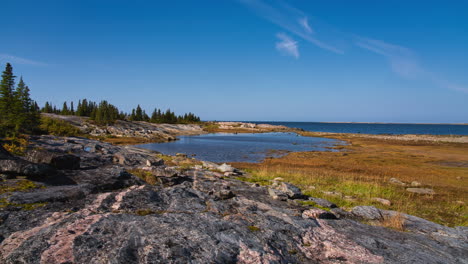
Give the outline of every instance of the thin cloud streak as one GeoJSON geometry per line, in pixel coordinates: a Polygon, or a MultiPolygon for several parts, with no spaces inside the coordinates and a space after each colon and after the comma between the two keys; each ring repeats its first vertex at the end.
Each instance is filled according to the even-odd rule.
{"type": "Polygon", "coordinates": [[[295,41],[290,37],[284,33],[278,33],[276,36],[280,41],[276,43],[276,49],[282,53],[282,54],[287,55],[294,57],[298,59],[300,55],[299,52],[298,48],[297,41],[295,41]]]}
{"type": "Polygon", "coordinates": [[[28,59],[15,56],[7,54],[0,54],[0,60],[1,60],[15,64],[29,65],[34,66],[45,66],[48,64],[40,62],[28,59]]]}
{"type": "Polygon", "coordinates": [[[302,18],[300,18],[298,19],[298,23],[304,28],[306,32],[310,33],[314,33],[314,32],[310,26],[308,20],[308,18],[306,17],[302,18]]]}
{"type": "MultiPolygon", "coordinates": [[[[387,60],[392,71],[399,76],[406,79],[419,80],[427,80],[440,87],[461,92],[468,92],[468,88],[463,87],[445,80],[428,71],[422,66],[414,52],[410,49],[405,47],[370,38],[358,36],[353,34],[340,32],[335,30],[335,35],[340,41],[334,43],[341,43],[350,46],[355,46],[360,48],[382,56],[387,60]]],[[[284,29],[321,48],[339,54],[344,54],[344,50],[319,40],[316,36],[316,27],[311,27],[309,23],[308,16],[302,11],[289,5],[284,0],[272,0],[269,5],[263,0],[238,0],[242,3],[254,11],[260,16],[284,29]]],[[[277,43],[277,48],[283,50],[287,49],[277,43]]],[[[296,51],[290,49],[289,54],[295,54],[296,51]]],[[[299,58],[299,53],[297,49],[297,54],[293,57],[299,58]]],[[[331,27],[325,29],[329,31],[333,31],[331,27]]]]}
{"type": "Polygon", "coordinates": [[[274,24],[275,24],[286,30],[323,49],[339,54],[344,54],[343,50],[337,48],[333,46],[323,42],[316,38],[312,29],[307,22],[308,29],[304,27],[303,22],[300,21],[305,17],[303,12],[286,4],[282,1],[275,1],[276,6],[270,5],[261,0],[238,0],[256,12],[260,16],[274,24]]]}
{"type": "Polygon", "coordinates": [[[460,92],[468,93],[468,89],[457,84],[455,84],[438,77],[433,73],[426,70],[420,63],[414,52],[410,49],[402,46],[391,44],[380,40],[370,39],[371,38],[356,37],[355,45],[359,47],[383,56],[387,59],[393,71],[400,76],[407,79],[425,79],[440,87],[460,92]]]}

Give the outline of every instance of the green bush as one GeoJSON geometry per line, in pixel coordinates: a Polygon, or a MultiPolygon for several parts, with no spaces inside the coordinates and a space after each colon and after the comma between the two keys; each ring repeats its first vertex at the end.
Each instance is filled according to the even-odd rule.
{"type": "Polygon", "coordinates": [[[56,119],[45,117],[41,117],[40,124],[40,129],[45,133],[57,136],[77,136],[81,135],[81,131],[77,128],[63,120],[56,119]]]}

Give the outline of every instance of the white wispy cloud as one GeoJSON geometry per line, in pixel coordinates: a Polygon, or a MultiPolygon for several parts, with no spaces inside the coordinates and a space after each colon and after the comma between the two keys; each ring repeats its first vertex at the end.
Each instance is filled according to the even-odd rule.
{"type": "MultiPolygon", "coordinates": [[[[265,19],[287,31],[325,50],[340,54],[344,54],[343,46],[349,48],[353,46],[361,48],[384,57],[392,71],[399,76],[406,79],[428,81],[437,86],[448,89],[461,92],[468,92],[468,88],[451,82],[439,77],[434,73],[425,69],[415,52],[409,48],[384,41],[342,32],[333,27],[314,20],[314,24],[320,23],[317,25],[311,26],[309,22],[309,15],[298,9],[288,4],[283,0],[273,0],[269,1],[261,0],[237,0],[256,12],[259,16],[265,19]]],[[[299,58],[299,53],[296,41],[283,33],[281,37],[278,33],[277,37],[282,41],[276,43],[276,48],[286,54],[299,58]]]]}
{"type": "Polygon", "coordinates": [[[48,64],[41,62],[37,61],[19,57],[7,54],[4,54],[0,53],[0,61],[11,62],[9,63],[16,64],[28,65],[39,66],[45,66],[48,64]]]}
{"type": "Polygon", "coordinates": [[[297,41],[295,41],[290,37],[284,33],[278,33],[276,36],[280,41],[276,43],[276,49],[279,51],[283,54],[288,55],[294,57],[298,59],[300,55],[299,53],[297,41]]]}
{"type": "Polygon", "coordinates": [[[427,80],[440,87],[456,91],[468,93],[468,88],[457,84],[452,83],[440,77],[424,68],[420,62],[414,51],[406,47],[385,42],[381,40],[371,39],[372,38],[355,37],[355,45],[362,48],[385,57],[393,71],[394,72],[403,78],[416,80],[420,79],[423,80],[427,80]]]}
{"type": "Polygon", "coordinates": [[[314,33],[314,32],[310,26],[308,20],[308,18],[307,17],[303,17],[298,19],[298,23],[304,28],[306,32],[310,33],[314,33]]]}
{"type": "Polygon", "coordinates": [[[307,41],[321,48],[335,53],[342,54],[344,51],[332,45],[324,42],[318,39],[318,38],[310,26],[308,20],[302,11],[295,8],[280,0],[276,1],[271,1],[271,5],[262,0],[238,0],[254,11],[260,16],[274,24],[307,41]]]}
{"type": "Polygon", "coordinates": [[[413,51],[408,48],[401,46],[370,38],[356,37],[355,42],[357,46],[377,54],[384,56],[388,61],[393,71],[397,74],[403,77],[410,79],[414,79],[420,77],[424,74],[424,70],[420,64],[417,57],[413,51]]]}

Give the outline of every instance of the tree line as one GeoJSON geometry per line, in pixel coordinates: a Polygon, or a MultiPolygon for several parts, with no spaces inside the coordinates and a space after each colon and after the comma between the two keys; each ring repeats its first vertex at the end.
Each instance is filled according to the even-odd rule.
{"type": "Polygon", "coordinates": [[[162,111],[161,109],[155,108],[150,116],[139,105],[129,113],[122,112],[115,106],[104,100],[98,103],[85,99],[79,100],[75,111],[73,102],[68,103],[64,101],[62,108],[58,108],[50,102],[46,102],[44,106],[41,110],[41,112],[58,114],[63,115],[71,115],[88,117],[96,123],[106,125],[113,124],[117,120],[140,121],[144,121],[154,123],[167,123],[171,124],[186,123],[196,123],[201,121],[199,117],[190,112],[182,115],[177,115],[169,109],[162,111]]]}
{"type": "Polygon", "coordinates": [[[200,122],[200,118],[194,114],[189,112],[182,115],[177,115],[169,109],[165,111],[155,108],[150,117],[139,105],[129,113],[125,113],[104,99],[98,103],[87,99],[79,100],[75,107],[74,102],[64,102],[61,108],[55,106],[52,102],[47,102],[41,109],[36,102],[30,98],[30,90],[21,76],[17,86],[15,82],[16,77],[13,72],[13,68],[10,63],[7,63],[2,75],[2,79],[0,83],[0,136],[21,133],[33,133],[37,131],[40,124],[40,113],[51,113],[63,115],[71,115],[88,117],[96,123],[103,125],[109,125],[114,123],[118,120],[143,121],[154,123],[168,123],[172,124],[181,123],[193,123],[200,122]]]}

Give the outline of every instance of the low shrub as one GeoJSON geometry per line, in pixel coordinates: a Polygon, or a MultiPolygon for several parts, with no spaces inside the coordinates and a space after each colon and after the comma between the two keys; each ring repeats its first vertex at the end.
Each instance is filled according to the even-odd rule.
{"type": "Polygon", "coordinates": [[[41,117],[40,124],[40,128],[44,133],[57,136],[78,136],[82,134],[80,130],[74,126],[67,122],[62,120],[45,117],[41,117]]]}

